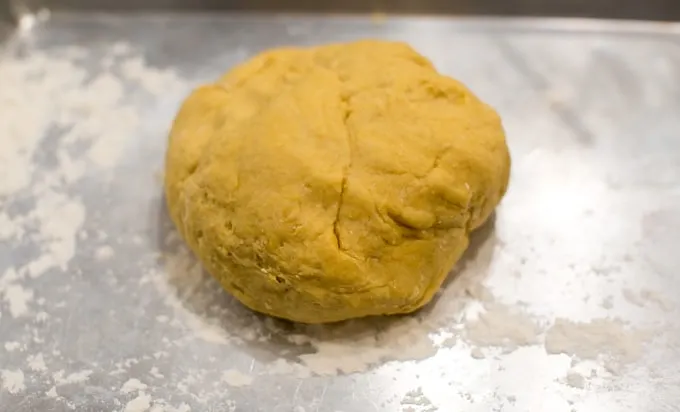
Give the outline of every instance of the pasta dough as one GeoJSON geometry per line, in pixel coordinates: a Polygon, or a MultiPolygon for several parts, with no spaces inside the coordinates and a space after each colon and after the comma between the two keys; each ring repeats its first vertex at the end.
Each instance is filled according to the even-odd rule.
{"type": "Polygon", "coordinates": [[[207,269],[235,298],[254,310],[285,319],[309,323],[331,322],[358,317],[412,312],[429,302],[468,244],[468,235],[486,220],[505,193],[511,164],[499,116],[457,81],[438,73],[430,62],[402,42],[360,41],[316,47],[277,49],[260,54],[228,72],[215,83],[197,88],[184,102],[172,126],[166,160],[165,189],[170,214],[179,232],[207,269]]]}

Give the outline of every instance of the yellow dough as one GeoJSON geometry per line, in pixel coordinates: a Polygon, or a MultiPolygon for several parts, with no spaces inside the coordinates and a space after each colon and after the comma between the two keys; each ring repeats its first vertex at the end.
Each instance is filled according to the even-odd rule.
{"type": "Polygon", "coordinates": [[[185,100],[173,124],[166,159],[165,189],[170,215],[185,241],[222,286],[248,307],[273,316],[308,323],[322,323],[372,315],[410,313],[429,302],[467,246],[469,233],[486,220],[507,189],[510,160],[499,116],[459,82],[437,73],[430,62],[403,43],[361,41],[310,48],[291,48],[268,51],[231,70],[215,83],[198,88],[185,100]]]}

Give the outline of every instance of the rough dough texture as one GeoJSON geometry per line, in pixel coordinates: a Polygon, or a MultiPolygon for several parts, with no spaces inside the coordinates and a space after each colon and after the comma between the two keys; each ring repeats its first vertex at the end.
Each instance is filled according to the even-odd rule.
{"type": "Polygon", "coordinates": [[[268,51],[231,70],[215,83],[198,88],[184,102],[174,122],[167,152],[165,182],[169,214],[183,237],[211,274],[242,303],[258,312],[311,324],[366,316],[412,312],[429,302],[468,244],[468,234],[484,222],[505,193],[511,164],[499,116],[457,81],[437,73],[430,62],[403,43],[364,41],[304,49],[292,48],[268,51]]]}

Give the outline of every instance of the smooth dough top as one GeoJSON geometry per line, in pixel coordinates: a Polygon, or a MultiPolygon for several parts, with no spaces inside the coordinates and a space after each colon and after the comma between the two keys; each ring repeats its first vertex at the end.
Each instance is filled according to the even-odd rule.
{"type": "Polygon", "coordinates": [[[167,152],[165,182],[167,202],[171,216],[180,233],[211,274],[242,303],[256,311],[291,320],[310,323],[329,322],[364,316],[412,312],[429,302],[467,246],[469,233],[486,221],[506,190],[511,162],[499,116],[459,82],[437,72],[430,62],[405,44],[379,41],[361,41],[308,48],[285,48],[262,53],[225,74],[218,82],[198,88],[185,100],[173,124],[167,152]]]}

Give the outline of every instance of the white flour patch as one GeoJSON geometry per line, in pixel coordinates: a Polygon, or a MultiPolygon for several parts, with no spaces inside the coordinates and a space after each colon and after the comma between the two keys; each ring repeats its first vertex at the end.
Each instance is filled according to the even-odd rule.
{"type": "Polygon", "coordinates": [[[484,359],[485,357],[484,351],[481,348],[477,347],[473,347],[470,352],[470,356],[475,359],[484,359]]]}
{"type": "Polygon", "coordinates": [[[43,254],[26,265],[25,269],[31,277],[37,277],[42,275],[52,268],[57,268],[64,271],[75,254],[76,246],[76,234],[85,221],[86,215],[85,207],[79,198],[69,196],[52,189],[48,189],[38,195],[35,208],[28,215],[30,224],[37,228],[37,232],[35,236],[34,241],[42,245],[43,254]]]}
{"type": "Polygon", "coordinates": [[[27,359],[29,368],[33,371],[40,372],[46,371],[47,369],[42,353],[39,353],[34,355],[30,355],[27,359]]]}
{"type": "Polygon", "coordinates": [[[57,389],[56,391],[56,386],[53,386],[50,390],[46,392],[46,396],[50,398],[57,398],[58,396],[57,389]]]}
{"type": "Polygon", "coordinates": [[[148,412],[190,412],[191,408],[188,404],[184,403],[177,407],[170,406],[164,403],[160,403],[156,400],[154,400],[154,405],[148,412]]]}
{"type": "Polygon", "coordinates": [[[5,350],[9,352],[12,352],[20,349],[23,346],[18,342],[13,341],[11,342],[6,342],[4,345],[5,350]]]}
{"type": "Polygon", "coordinates": [[[400,402],[402,407],[401,412],[434,412],[439,410],[424,394],[421,387],[419,387],[406,393],[400,402]]]}
{"type": "Polygon", "coordinates": [[[283,358],[279,358],[270,364],[266,365],[266,373],[270,375],[285,375],[294,376],[301,379],[307,378],[311,376],[311,370],[305,366],[301,364],[289,361],[283,358]]]}
{"type": "Polygon", "coordinates": [[[195,336],[196,338],[201,339],[207,342],[216,344],[225,345],[229,342],[227,335],[216,325],[211,324],[207,323],[203,323],[196,318],[192,318],[194,325],[198,324],[197,330],[195,336]]]}
{"type": "Polygon", "coordinates": [[[632,304],[636,306],[643,307],[644,305],[644,301],[640,298],[638,294],[627,288],[624,288],[622,291],[623,296],[625,300],[632,304]]]}
{"type": "Polygon", "coordinates": [[[632,362],[640,358],[643,352],[644,345],[651,336],[649,332],[639,331],[629,328],[621,320],[603,319],[597,319],[586,323],[574,322],[564,319],[557,319],[554,324],[547,332],[545,338],[545,347],[547,352],[553,354],[565,354],[583,359],[596,359],[603,355],[614,356],[618,360],[624,363],[632,362]]]}
{"type": "Polygon", "coordinates": [[[3,385],[2,388],[8,392],[12,394],[17,394],[25,390],[24,375],[23,371],[19,370],[2,370],[0,372],[0,376],[3,385]]]}
{"type": "Polygon", "coordinates": [[[111,259],[114,255],[115,253],[114,249],[110,246],[106,245],[108,246],[103,246],[98,248],[95,252],[95,258],[100,261],[103,261],[111,259]]]}
{"type": "Polygon", "coordinates": [[[243,373],[236,369],[230,369],[222,373],[222,381],[233,387],[237,387],[248,386],[252,384],[254,380],[253,376],[243,373]]]}
{"type": "Polygon", "coordinates": [[[218,319],[206,318],[195,313],[186,311],[181,298],[187,296],[195,296],[199,304],[204,306],[205,311],[210,298],[209,291],[205,289],[206,280],[213,280],[207,277],[199,263],[190,256],[188,250],[182,249],[177,254],[165,256],[164,271],[152,270],[147,272],[140,280],[141,284],[151,283],[160,293],[163,297],[165,305],[177,313],[182,315],[183,325],[191,334],[191,338],[219,345],[225,345],[234,339],[238,340],[240,336],[248,336],[253,333],[253,329],[245,326],[236,331],[244,333],[228,334],[223,328],[218,325],[218,319]]]}
{"type": "Polygon", "coordinates": [[[640,296],[643,301],[653,304],[665,311],[670,311],[674,310],[674,306],[665,298],[659,293],[648,289],[644,289],[640,292],[640,296]]]}
{"type": "Polygon", "coordinates": [[[155,378],[159,379],[163,379],[164,377],[164,375],[163,374],[159,372],[158,368],[154,366],[150,369],[149,374],[155,378]]]}
{"type": "Polygon", "coordinates": [[[585,388],[585,380],[584,376],[578,373],[574,372],[569,372],[566,377],[566,383],[570,386],[576,388],[582,389],[585,388]]]}
{"type": "Polygon", "coordinates": [[[299,355],[300,360],[316,375],[334,375],[339,373],[353,373],[366,371],[369,367],[383,361],[425,359],[435,354],[436,350],[426,331],[419,329],[418,319],[409,319],[398,323],[379,334],[359,334],[357,329],[353,331],[351,322],[346,329],[346,338],[337,337],[343,335],[342,328],[335,330],[327,336],[309,339],[309,343],[315,351],[314,353],[299,355]],[[416,330],[423,333],[412,333],[416,330]]]}
{"type": "Polygon", "coordinates": [[[181,80],[174,71],[165,69],[158,69],[148,66],[141,55],[125,60],[121,67],[123,73],[127,78],[137,82],[152,95],[157,95],[169,92],[169,88],[181,89],[183,85],[181,80]]]}
{"type": "Polygon", "coordinates": [[[14,227],[11,221],[9,216],[4,212],[0,212],[0,240],[6,240],[14,236],[15,236],[15,230],[18,230],[19,228],[14,227]]]}
{"type": "Polygon", "coordinates": [[[84,370],[77,372],[72,373],[65,376],[65,371],[61,370],[53,374],[53,379],[56,385],[59,386],[84,382],[88,380],[93,371],[91,370],[84,370]]]}
{"type": "Polygon", "coordinates": [[[47,312],[41,311],[37,313],[34,318],[36,322],[41,323],[42,323],[46,322],[49,317],[49,315],[47,312]]]}
{"type": "Polygon", "coordinates": [[[11,284],[1,289],[5,301],[8,305],[10,314],[15,318],[26,315],[28,312],[28,307],[33,298],[34,294],[32,290],[24,287],[19,284],[11,284]]]}
{"type": "Polygon", "coordinates": [[[628,288],[625,288],[621,291],[625,300],[634,305],[640,307],[646,307],[650,306],[649,304],[653,305],[667,312],[673,309],[672,305],[668,304],[666,300],[662,298],[660,294],[648,289],[643,289],[637,292],[628,288]]]}
{"type": "Polygon", "coordinates": [[[165,296],[164,300],[166,305],[179,312],[183,312],[184,318],[184,325],[192,334],[192,338],[219,345],[225,345],[229,343],[232,337],[228,334],[216,324],[206,320],[196,314],[184,311],[181,301],[174,294],[179,291],[166,284],[163,272],[155,271],[147,273],[142,279],[142,282],[150,281],[154,283],[165,296]]]}
{"type": "Polygon", "coordinates": [[[143,393],[133,399],[128,402],[125,407],[123,412],[144,412],[148,411],[151,406],[151,400],[152,402],[151,396],[143,393]]]}
{"type": "Polygon", "coordinates": [[[143,383],[137,379],[133,378],[130,379],[124,383],[120,390],[121,392],[126,394],[129,393],[143,391],[147,389],[147,385],[143,383]]]}

